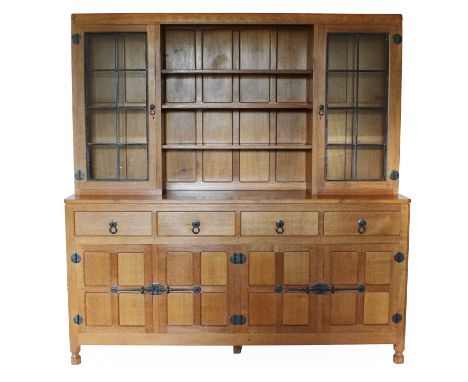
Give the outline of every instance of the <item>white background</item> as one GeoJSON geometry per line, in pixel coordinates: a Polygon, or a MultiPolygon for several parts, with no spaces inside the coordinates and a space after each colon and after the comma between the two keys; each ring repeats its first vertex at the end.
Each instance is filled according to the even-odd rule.
{"type": "Polygon", "coordinates": [[[69,1],[1,1],[0,39],[0,311],[0,380],[55,378],[69,381],[120,380],[147,380],[172,381],[195,380],[214,381],[267,380],[390,381],[432,377],[447,380],[466,380],[467,277],[468,273],[466,188],[468,143],[467,124],[468,57],[467,20],[462,1],[331,1],[294,0],[244,1],[171,0],[167,1],[69,1]],[[73,192],[70,37],[70,14],[82,12],[274,12],[327,13],[402,13],[404,18],[403,49],[403,79],[400,192],[412,198],[407,324],[406,364],[392,364],[392,345],[244,347],[242,355],[233,355],[231,347],[202,347],[128,346],[82,347],[82,366],[70,367],[67,314],[65,236],[63,199],[73,192]]]}

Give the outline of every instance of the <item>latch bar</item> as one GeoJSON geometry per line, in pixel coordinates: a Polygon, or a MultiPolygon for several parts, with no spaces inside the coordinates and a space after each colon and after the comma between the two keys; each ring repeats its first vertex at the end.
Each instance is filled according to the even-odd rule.
{"type": "Polygon", "coordinates": [[[356,291],[360,293],[364,293],[365,289],[364,285],[358,285],[355,287],[338,287],[330,286],[326,284],[317,283],[311,286],[301,287],[285,287],[281,285],[276,285],[274,289],[275,293],[292,292],[302,292],[311,293],[317,295],[324,295],[330,292],[333,294],[337,292],[352,291],[356,291]]]}
{"type": "Polygon", "coordinates": [[[112,286],[110,289],[111,293],[132,292],[138,292],[142,294],[147,293],[154,295],[161,295],[165,293],[184,292],[191,292],[197,294],[201,293],[201,286],[197,285],[193,285],[192,287],[175,287],[165,286],[158,283],[148,285],[147,287],[135,287],[123,288],[116,286],[112,286]]]}

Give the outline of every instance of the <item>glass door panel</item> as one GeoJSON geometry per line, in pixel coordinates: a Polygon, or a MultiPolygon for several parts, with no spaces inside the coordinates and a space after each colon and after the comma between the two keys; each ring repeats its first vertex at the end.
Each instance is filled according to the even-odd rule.
{"type": "Polygon", "coordinates": [[[328,33],[327,65],[326,150],[326,166],[325,175],[327,180],[347,180],[351,181],[368,180],[385,180],[387,145],[388,66],[388,33],[328,33]]]}
{"type": "Polygon", "coordinates": [[[85,33],[86,95],[86,124],[88,175],[90,180],[107,181],[131,181],[148,180],[148,142],[147,99],[147,66],[146,33],[85,33]]]}

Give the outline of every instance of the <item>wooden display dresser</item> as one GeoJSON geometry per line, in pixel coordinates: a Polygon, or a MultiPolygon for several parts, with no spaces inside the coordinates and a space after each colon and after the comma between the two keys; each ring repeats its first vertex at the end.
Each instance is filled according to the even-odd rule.
{"type": "Polygon", "coordinates": [[[79,364],[81,344],[185,344],[232,345],[238,354],[243,345],[304,344],[394,344],[394,362],[402,364],[404,351],[409,218],[409,199],[398,194],[402,28],[401,15],[239,14],[81,14],[72,16],[72,42],[75,195],[66,199],[67,250],[70,337],[73,364],[79,364]]]}

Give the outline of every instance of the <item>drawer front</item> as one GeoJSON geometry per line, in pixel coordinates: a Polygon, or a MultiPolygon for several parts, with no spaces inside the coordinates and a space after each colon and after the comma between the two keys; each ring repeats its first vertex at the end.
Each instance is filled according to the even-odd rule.
{"type": "Polygon", "coordinates": [[[361,212],[324,212],[324,235],[381,235],[385,236],[392,235],[400,235],[400,212],[374,212],[365,211],[361,212]],[[365,227],[360,229],[360,226],[365,227]]]}
{"type": "Polygon", "coordinates": [[[235,212],[158,212],[158,236],[235,236],[235,212]],[[199,221],[198,230],[196,222],[199,221]]]}
{"type": "Polygon", "coordinates": [[[246,236],[295,236],[318,235],[318,212],[241,212],[241,235],[246,236]],[[281,224],[277,225],[278,221],[284,221],[281,230],[281,224]]]}
{"type": "Polygon", "coordinates": [[[80,236],[88,235],[91,236],[152,236],[152,231],[151,212],[75,212],[75,235],[80,236]],[[110,223],[115,221],[115,225],[110,223]]]}

